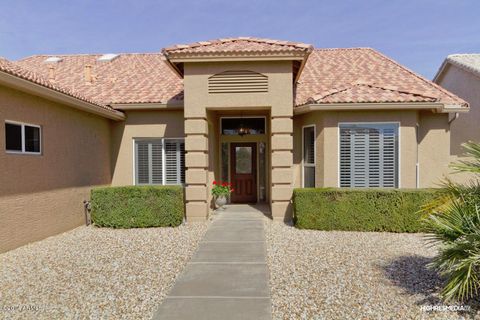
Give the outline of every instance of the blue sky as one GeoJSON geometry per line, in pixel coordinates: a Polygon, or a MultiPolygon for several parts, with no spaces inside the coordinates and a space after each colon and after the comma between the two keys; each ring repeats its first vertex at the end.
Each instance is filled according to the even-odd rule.
{"type": "Polygon", "coordinates": [[[215,0],[195,1],[177,0],[173,1],[131,0],[122,1],[100,0],[55,1],[51,0],[1,0],[0,5],[0,55],[12,60],[35,54],[141,52],[157,52],[163,47],[175,44],[233,36],[253,36],[310,43],[317,47],[372,47],[379,50],[417,72],[431,79],[447,54],[480,52],[480,0],[390,0],[338,1],[267,0],[245,1],[241,0],[219,1],[215,0]]]}

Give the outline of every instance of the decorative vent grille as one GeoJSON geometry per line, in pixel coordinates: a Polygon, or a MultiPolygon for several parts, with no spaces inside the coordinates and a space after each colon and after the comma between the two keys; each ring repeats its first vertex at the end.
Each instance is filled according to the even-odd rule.
{"type": "Polygon", "coordinates": [[[262,74],[256,72],[245,70],[233,70],[231,71],[227,71],[211,76],[208,81],[208,90],[210,94],[227,93],[264,93],[268,92],[268,77],[262,74]]]}

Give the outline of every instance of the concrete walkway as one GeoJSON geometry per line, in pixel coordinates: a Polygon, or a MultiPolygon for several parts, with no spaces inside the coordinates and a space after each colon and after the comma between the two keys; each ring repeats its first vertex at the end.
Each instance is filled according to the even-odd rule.
{"type": "Polygon", "coordinates": [[[266,263],[266,251],[265,238],[263,226],[264,212],[263,208],[246,205],[229,205],[226,210],[214,216],[213,221],[200,244],[198,250],[177,280],[173,288],[155,313],[153,319],[207,319],[211,320],[240,319],[271,319],[271,303],[268,277],[269,275],[266,263]]]}

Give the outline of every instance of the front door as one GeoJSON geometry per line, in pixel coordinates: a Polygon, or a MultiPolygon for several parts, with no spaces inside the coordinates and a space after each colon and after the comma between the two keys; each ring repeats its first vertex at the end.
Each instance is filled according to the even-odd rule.
{"type": "Polygon", "coordinates": [[[256,165],[257,161],[256,158],[256,143],[230,143],[230,156],[231,162],[230,166],[231,170],[231,180],[234,190],[231,195],[231,203],[257,203],[257,185],[256,165]]]}

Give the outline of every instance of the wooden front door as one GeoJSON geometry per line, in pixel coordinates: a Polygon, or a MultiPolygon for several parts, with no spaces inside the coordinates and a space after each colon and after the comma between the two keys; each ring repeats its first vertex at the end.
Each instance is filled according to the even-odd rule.
{"type": "Polygon", "coordinates": [[[256,155],[256,143],[230,143],[230,156],[231,180],[234,190],[231,195],[231,203],[257,203],[257,181],[256,166],[257,162],[256,155]]]}

